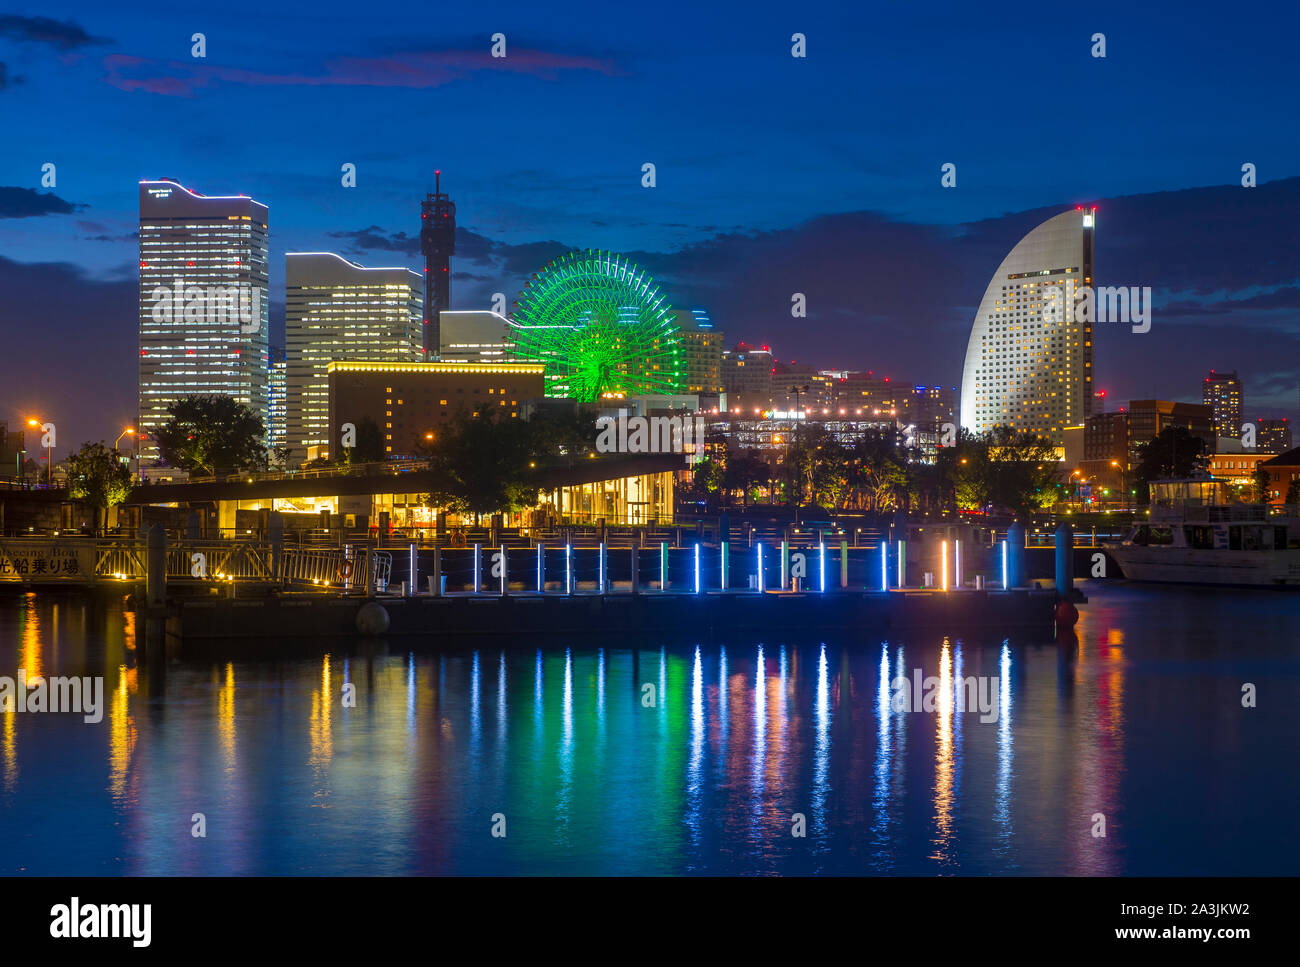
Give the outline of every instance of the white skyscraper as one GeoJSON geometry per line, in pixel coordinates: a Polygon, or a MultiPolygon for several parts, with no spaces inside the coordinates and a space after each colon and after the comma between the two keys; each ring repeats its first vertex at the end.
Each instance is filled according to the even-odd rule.
{"type": "Polygon", "coordinates": [[[1052,217],[1025,236],[1004,259],[989,284],[977,312],[968,345],[962,381],[960,413],[962,427],[980,434],[1000,425],[1030,432],[1063,445],[1065,428],[1080,425],[1091,415],[1093,399],[1093,325],[1089,314],[1074,309],[1083,299],[1082,287],[1093,287],[1093,241],[1095,210],[1078,209],[1052,217]]]}
{"type": "Polygon", "coordinates": [[[187,396],[230,396],[252,409],[267,423],[268,337],[268,208],[246,196],[206,197],[169,180],[140,182],[139,352],[138,427],[143,435],[140,456],[147,461],[158,457],[155,430],[166,422],[170,405],[187,396]]]}
{"type": "Polygon", "coordinates": [[[306,459],[309,446],[330,447],[328,366],[332,362],[415,362],[423,360],[423,277],[408,268],[366,268],[330,252],[286,254],[286,439],[291,463],[306,459]]]}

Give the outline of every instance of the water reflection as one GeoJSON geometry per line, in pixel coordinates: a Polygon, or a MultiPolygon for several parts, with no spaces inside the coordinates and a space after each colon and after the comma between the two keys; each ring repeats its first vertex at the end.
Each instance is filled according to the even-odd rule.
{"type": "MultiPolygon", "coordinates": [[[[1252,717],[1179,700],[1211,691],[1199,660],[1216,646],[1200,639],[1181,662],[1133,659],[1147,608],[1095,605],[1069,645],[1010,639],[984,643],[952,637],[900,642],[629,643],[571,642],[537,648],[363,649],[303,658],[179,662],[143,677],[120,609],[31,596],[0,599],[0,673],[104,674],[104,722],[0,709],[0,820],[32,835],[0,838],[0,869],[47,873],[771,873],[1175,873],[1184,847],[1202,870],[1283,871],[1296,852],[1209,835],[1230,811],[1296,799],[1295,771],[1273,768],[1279,756],[1293,762],[1296,709],[1260,707],[1252,717]],[[895,682],[918,674],[937,680],[931,709],[896,701],[895,682]],[[203,811],[224,847],[196,849],[185,821],[203,811]],[[1242,782],[1220,784],[1210,800],[1201,784],[1227,761],[1242,782]],[[488,834],[497,813],[510,823],[504,841],[488,834]],[[57,828],[84,830],[74,844],[42,831],[57,828]],[[971,691],[967,682],[997,677],[997,690],[971,691]],[[1107,818],[1107,836],[1093,836],[1091,818],[1107,818]],[[356,706],[340,701],[344,684],[356,688],[356,706]],[[793,835],[798,814],[807,815],[806,836],[793,835]],[[982,713],[971,694],[993,700],[982,713]]],[[[1238,667],[1240,641],[1214,658],[1224,679],[1294,689],[1300,669],[1257,628],[1250,675],[1238,667]]],[[[1279,629],[1294,620],[1274,604],[1279,629]]]]}

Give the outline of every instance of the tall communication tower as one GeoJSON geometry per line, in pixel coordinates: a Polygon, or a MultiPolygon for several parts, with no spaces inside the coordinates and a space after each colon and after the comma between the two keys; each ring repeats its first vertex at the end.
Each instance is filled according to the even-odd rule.
{"type": "Polygon", "coordinates": [[[450,281],[449,264],[454,251],[456,206],[440,189],[440,171],[435,171],[435,192],[427,195],[421,206],[421,248],[426,259],[424,309],[424,353],[427,360],[437,361],[440,357],[440,312],[449,308],[450,281]]]}

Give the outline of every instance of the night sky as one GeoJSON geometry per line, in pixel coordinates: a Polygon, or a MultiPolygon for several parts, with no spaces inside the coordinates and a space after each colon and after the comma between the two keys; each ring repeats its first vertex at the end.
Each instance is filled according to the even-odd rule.
{"type": "Polygon", "coordinates": [[[1036,223],[1075,204],[1097,204],[1097,284],[1152,286],[1156,308],[1150,333],[1099,325],[1095,378],[1114,406],[1140,396],[1197,400],[1208,369],[1238,369],[1245,383],[1246,417],[1297,415],[1297,335],[1300,331],[1300,126],[1296,126],[1295,5],[911,4],[734,3],[381,4],[260,2],[189,13],[158,3],[18,5],[0,16],[0,421],[38,415],[59,425],[59,459],[85,439],[112,439],[135,419],[138,179],[171,177],[204,194],[247,193],[270,207],[272,342],[282,342],[284,251],[333,250],[368,265],[419,266],[419,202],[440,167],[460,220],[452,308],[486,308],[497,290],[513,300],[532,271],[569,248],[613,248],[642,263],[661,281],[673,306],[706,306],[728,339],[770,344],[779,358],[957,386],[973,313],[1000,258],[1036,223]],[[807,294],[808,319],[790,318],[791,293],[807,294]],[[957,188],[940,187],[940,166],[957,165],[957,188]],[[807,35],[807,58],[791,57],[792,33],[807,35]],[[207,58],[190,57],[193,33],[206,34],[207,58]],[[343,163],[357,165],[357,188],[340,186],[343,163]],[[657,188],[640,186],[644,162],[657,165],[657,188]],[[1258,188],[1240,186],[1245,162],[1256,165],[1258,188]],[[506,35],[506,58],[490,57],[493,33],[506,35]],[[1093,33],[1106,34],[1106,58],[1091,57],[1093,33]],[[57,186],[41,188],[44,163],[56,164],[57,186]]]}

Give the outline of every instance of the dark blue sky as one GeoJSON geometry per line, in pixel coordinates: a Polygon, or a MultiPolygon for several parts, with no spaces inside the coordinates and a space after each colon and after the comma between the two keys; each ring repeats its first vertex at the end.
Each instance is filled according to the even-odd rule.
{"type": "Polygon", "coordinates": [[[273,334],[282,320],[284,251],[334,249],[366,264],[418,264],[418,202],[439,166],[460,213],[452,305],[484,308],[495,290],[513,299],[532,271],[567,248],[613,248],[644,262],[677,305],[706,305],[729,338],[770,343],[781,358],[957,384],[973,312],[1000,257],[1037,221],[1081,202],[1098,204],[1098,283],[1153,286],[1154,326],[1143,336],[1118,326],[1098,333],[1097,382],[1115,402],[1141,396],[1195,399],[1205,370],[1238,368],[1246,382],[1247,416],[1296,415],[1300,321],[1300,130],[1295,123],[1294,5],[981,4],[568,4],[270,3],[185,12],[160,4],[16,6],[0,14],[0,331],[0,420],[36,412],[60,425],[60,449],[116,433],[135,418],[137,180],[168,175],[206,194],[246,192],[271,207],[273,334]],[[790,293],[807,294],[809,318],[789,318],[790,293]],[[1242,163],[1256,164],[1260,188],[1240,188],[1242,163]],[[940,165],[957,164],[957,188],[940,188],[940,165]],[[506,34],[507,58],[489,57],[492,33],[506,34]],[[793,32],[807,35],[807,58],[789,56],[793,32]],[[357,164],[357,188],[340,186],[342,163],[357,164]],[[657,165],[657,188],[640,187],[642,163],[657,165]],[[192,33],[206,34],[207,58],[190,57],[192,33]],[[1090,57],[1092,33],[1106,34],[1107,58],[1090,57]],[[57,165],[57,187],[40,188],[43,163],[57,165]]]}

